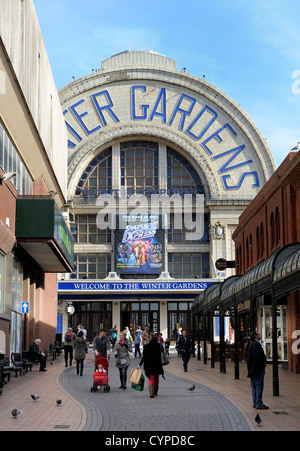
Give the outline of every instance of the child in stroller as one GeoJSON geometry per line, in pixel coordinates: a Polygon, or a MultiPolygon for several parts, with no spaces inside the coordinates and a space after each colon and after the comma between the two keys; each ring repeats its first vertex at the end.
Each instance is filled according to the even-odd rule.
{"type": "Polygon", "coordinates": [[[107,373],[108,369],[108,362],[106,358],[102,356],[98,356],[96,360],[95,365],[95,371],[93,375],[94,380],[93,387],[91,387],[91,392],[95,392],[103,387],[104,387],[104,392],[109,392],[110,388],[108,384],[108,377],[107,373]]]}

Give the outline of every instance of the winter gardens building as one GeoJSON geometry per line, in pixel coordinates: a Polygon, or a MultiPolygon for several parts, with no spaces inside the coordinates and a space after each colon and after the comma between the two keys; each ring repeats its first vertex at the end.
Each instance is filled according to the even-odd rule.
{"type": "Polygon", "coordinates": [[[274,172],[275,164],[267,143],[253,122],[235,102],[218,89],[207,82],[178,69],[175,60],[150,51],[125,51],[102,62],[101,69],[64,87],[59,94],[68,133],[69,160],[68,169],[68,202],[63,209],[75,241],[75,265],[72,273],[61,275],[58,285],[59,322],[65,331],[69,320],[75,329],[79,321],[87,328],[89,341],[96,335],[100,326],[108,330],[116,323],[120,329],[126,327],[147,326],[172,338],[177,326],[192,331],[192,304],[195,297],[210,285],[234,274],[234,269],[218,272],[214,266],[217,259],[236,260],[232,235],[237,226],[240,215],[274,172]]]}

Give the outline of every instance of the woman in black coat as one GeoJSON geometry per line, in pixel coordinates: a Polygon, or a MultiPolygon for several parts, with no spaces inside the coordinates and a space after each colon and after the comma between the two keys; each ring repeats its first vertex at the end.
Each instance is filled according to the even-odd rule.
{"type": "Polygon", "coordinates": [[[154,396],[157,396],[159,384],[159,375],[162,375],[164,378],[164,373],[162,365],[162,361],[161,356],[162,348],[161,344],[157,341],[157,334],[152,333],[150,336],[150,342],[144,346],[143,355],[138,366],[139,369],[144,363],[144,370],[146,375],[148,379],[148,385],[150,398],[154,398],[154,396]]]}

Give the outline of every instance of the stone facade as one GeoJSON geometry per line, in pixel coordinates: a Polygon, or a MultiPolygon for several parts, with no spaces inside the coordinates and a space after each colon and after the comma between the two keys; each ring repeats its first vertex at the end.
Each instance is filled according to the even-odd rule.
{"type": "MultiPolygon", "coordinates": [[[[122,189],[120,177],[120,143],[135,139],[152,141],[158,144],[160,157],[159,166],[159,190],[167,190],[166,152],[169,147],[186,159],[201,180],[205,201],[205,212],[209,214],[210,238],[208,245],[167,245],[167,254],[174,251],[181,252],[210,251],[210,282],[234,274],[234,270],[230,269],[221,274],[215,269],[214,262],[219,258],[234,260],[234,244],[231,237],[238,223],[239,216],[274,172],[275,167],[274,160],[266,142],[253,122],[239,105],[218,89],[207,82],[177,69],[177,62],[155,52],[125,51],[103,61],[101,69],[61,89],[59,93],[69,137],[68,196],[70,203],[66,213],[82,214],[97,213],[95,202],[85,202],[76,197],[82,176],[89,163],[111,145],[112,151],[112,189],[119,194],[122,189]],[[215,236],[214,231],[218,222],[223,227],[223,236],[215,236]]],[[[87,243],[84,247],[84,252],[112,252],[112,245],[93,246],[87,243]]],[[[61,294],[68,292],[65,284],[60,283],[61,294]]],[[[83,246],[77,243],[76,252],[83,252],[83,246]]],[[[166,312],[161,311],[161,318],[166,316],[166,312]]]]}

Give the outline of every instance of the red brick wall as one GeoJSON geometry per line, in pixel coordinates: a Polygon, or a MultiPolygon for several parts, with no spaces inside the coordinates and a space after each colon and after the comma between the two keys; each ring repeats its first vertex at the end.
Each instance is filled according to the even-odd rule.
{"type": "Polygon", "coordinates": [[[237,274],[243,274],[258,263],[267,258],[275,251],[286,245],[300,240],[300,152],[289,154],[282,164],[239,218],[239,225],[233,235],[233,238],[235,242],[236,254],[239,258],[239,264],[237,267],[237,274]],[[258,252],[257,227],[261,227],[262,223],[264,231],[264,248],[263,252],[258,252]],[[279,213],[279,237],[276,236],[276,209],[279,213]],[[271,226],[271,216],[273,212],[274,226],[271,226]],[[252,247],[249,245],[252,237],[252,247]],[[238,250],[241,249],[241,254],[238,250]]]}

